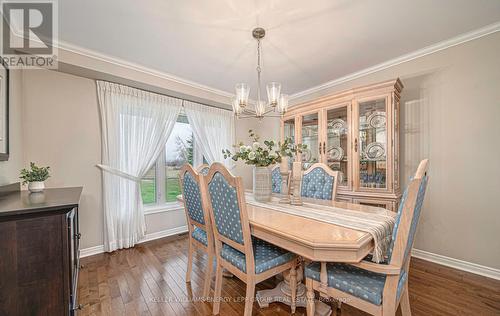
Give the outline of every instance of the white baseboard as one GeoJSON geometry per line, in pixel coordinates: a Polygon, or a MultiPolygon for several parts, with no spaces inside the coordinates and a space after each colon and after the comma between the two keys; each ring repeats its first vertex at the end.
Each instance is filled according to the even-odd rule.
{"type": "MultiPolygon", "coordinates": [[[[157,239],[171,236],[184,233],[188,231],[188,227],[186,225],[182,226],[147,234],[145,235],[143,239],[137,243],[142,243],[153,240],[157,239]]],[[[80,258],[82,258],[93,255],[99,254],[104,252],[104,245],[99,245],[97,246],[91,247],[80,250],[80,258]]]]}
{"type": "Polygon", "coordinates": [[[500,269],[497,269],[473,263],[429,252],[418,249],[412,249],[412,256],[417,258],[439,264],[445,266],[468,272],[498,280],[500,280],[500,269]]]}
{"type": "Polygon", "coordinates": [[[153,240],[165,237],[171,236],[188,232],[188,228],[185,224],[184,226],[177,227],[170,229],[165,230],[156,232],[154,233],[146,234],[143,239],[138,242],[138,243],[142,243],[153,240]]]}
{"type": "Polygon", "coordinates": [[[83,249],[80,249],[80,258],[81,258],[94,255],[99,254],[104,252],[104,245],[100,245],[96,246],[83,249]]]}

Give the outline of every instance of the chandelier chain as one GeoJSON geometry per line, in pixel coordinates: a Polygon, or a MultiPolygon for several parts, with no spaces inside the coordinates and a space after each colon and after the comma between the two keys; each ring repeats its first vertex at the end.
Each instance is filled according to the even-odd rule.
{"type": "Polygon", "coordinates": [[[257,80],[258,78],[257,85],[257,92],[258,102],[260,102],[261,98],[260,88],[261,84],[261,43],[260,39],[257,39],[258,44],[257,45],[257,69],[256,67],[257,73],[257,80]]]}

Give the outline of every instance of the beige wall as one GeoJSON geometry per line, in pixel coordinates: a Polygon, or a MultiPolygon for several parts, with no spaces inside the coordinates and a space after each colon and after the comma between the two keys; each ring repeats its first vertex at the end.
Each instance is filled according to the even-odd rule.
{"type": "Polygon", "coordinates": [[[9,113],[9,149],[10,153],[8,161],[0,161],[0,185],[13,183],[14,182],[19,182],[19,172],[23,165],[22,129],[21,115],[22,95],[21,85],[22,79],[22,72],[18,70],[11,70],[10,73],[9,113]]]}
{"type": "MultiPolygon", "coordinates": [[[[405,85],[402,100],[401,162],[403,184],[413,172],[420,158],[430,157],[430,182],[415,248],[500,269],[500,240],[497,236],[500,229],[500,213],[496,197],[500,192],[500,148],[498,139],[500,128],[500,32],[486,37],[383,70],[302,99],[312,98],[326,93],[400,77],[405,85]]],[[[101,173],[94,167],[100,160],[100,130],[95,85],[93,80],[55,72],[35,70],[23,72],[23,76],[12,74],[13,82],[23,82],[23,94],[16,84],[12,104],[25,104],[11,107],[11,121],[23,124],[11,126],[12,156],[10,162],[0,162],[0,182],[9,182],[15,180],[21,165],[33,161],[51,166],[53,175],[47,184],[51,186],[83,185],[85,189],[82,201],[81,227],[83,235],[82,248],[102,245],[101,173]]],[[[279,138],[279,122],[275,119],[241,120],[236,123],[236,140],[248,141],[247,132],[250,127],[266,138],[279,138]]],[[[147,216],[148,233],[184,224],[184,215],[181,210],[147,216]]],[[[244,176],[245,187],[251,187],[251,167],[239,164],[234,173],[244,176]]]]}
{"type": "Polygon", "coordinates": [[[413,174],[420,159],[430,157],[430,180],[422,217],[416,239],[415,248],[442,255],[500,269],[500,207],[497,200],[500,190],[500,48],[500,32],[374,73],[302,99],[310,99],[327,93],[378,82],[397,77],[401,78],[405,87],[402,95],[401,136],[401,153],[402,182],[406,184],[409,176],[413,174]]]}
{"type": "MultiPolygon", "coordinates": [[[[57,72],[45,70],[28,70],[23,72],[23,93],[24,103],[22,111],[24,160],[26,166],[31,160],[42,165],[51,165],[52,175],[47,182],[48,187],[84,186],[80,209],[80,227],[82,234],[82,248],[102,245],[103,239],[103,216],[101,188],[101,171],[94,166],[101,161],[100,121],[95,81],[93,80],[57,72]]],[[[185,225],[185,216],[182,210],[175,210],[146,216],[147,234],[185,225]]]]}

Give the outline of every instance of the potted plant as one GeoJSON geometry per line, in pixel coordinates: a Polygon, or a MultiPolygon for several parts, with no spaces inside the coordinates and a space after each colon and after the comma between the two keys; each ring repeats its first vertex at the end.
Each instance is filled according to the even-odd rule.
{"type": "Polygon", "coordinates": [[[45,189],[44,181],[50,177],[49,172],[50,167],[42,167],[36,166],[36,164],[30,161],[30,170],[23,168],[20,172],[20,179],[23,179],[22,184],[28,184],[28,190],[31,192],[41,192],[45,189]]]}
{"type": "Polygon", "coordinates": [[[306,148],[306,145],[295,145],[289,137],[283,143],[270,140],[265,140],[262,145],[259,141],[260,137],[251,130],[249,130],[249,136],[254,139],[252,145],[246,145],[242,142],[234,146],[236,151],[233,153],[228,149],[223,149],[224,158],[230,157],[235,161],[242,160],[249,165],[253,165],[253,186],[254,198],[258,201],[269,201],[272,193],[272,181],[269,166],[280,162],[286,157],[290,157],[306,148]]]}

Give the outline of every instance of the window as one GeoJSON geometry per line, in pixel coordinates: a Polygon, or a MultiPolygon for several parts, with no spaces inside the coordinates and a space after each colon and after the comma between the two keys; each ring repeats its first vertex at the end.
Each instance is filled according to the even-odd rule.
{"type": "Polygon", "coordinates": [[[181,113],[179,116],[170,136],[166,143],[164,150],[155,164],[141,181],[141,193],[144,204],[149,206],[166,204],[167,203],[176,203],[176,199],[177,195],[181,194],[179,179],[178,177],[179,171],[183,164],[188,163],[196,167],[204,162],[205,160],[196,144],[191,127],[185,114],[181,113]]]}

